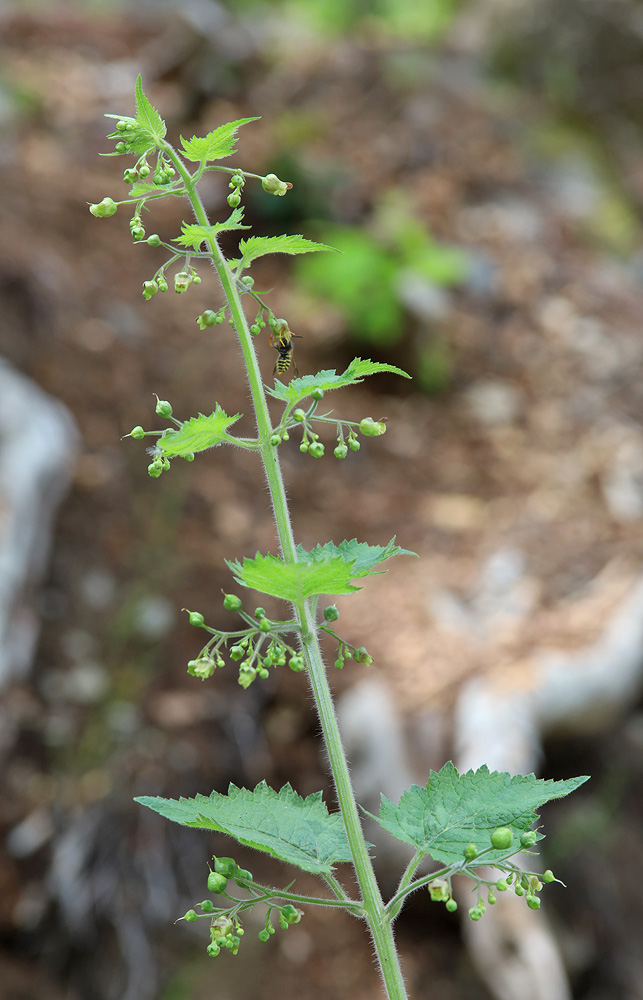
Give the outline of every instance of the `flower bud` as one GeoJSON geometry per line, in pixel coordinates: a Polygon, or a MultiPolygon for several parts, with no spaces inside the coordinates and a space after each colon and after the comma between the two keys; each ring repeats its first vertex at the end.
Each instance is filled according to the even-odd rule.
{"type": "Polygon", "coordinates": [[[262,178],[262,186],[265,191],[276,196],[284,196],[291,187],[292,189],[292,183],[281,181],[274,173],[270,173],[262,178]]]}
{"type": "Polygon", "coordinates": [[[520,841],[522,848],[528,848],[534,846],[537,840],[537,832],[533,830],[529,830],[524,832],[521,836],[520,841]]]}
{"type": "Polygon", "coordinates": [[[532,909],[536,910],[540,908],[541,902],[537,896],[528,894],[526,898],[527,905],[532,909]]]}
{"type": "Polygon", "coordinates": [[[104,197],[100,203],[94,204],[90,204],[89,209],[91,214],[99,218],[104,218],[109,217],[115,214],[118,207],[114,201],[109,197],[104,197]]]}
{"type": "Polygon", "coordinates": [[[235,208],[240,204],[241,198],[240,194],[236,191],[227,196],[227,201],[230,207],[235,208]]]}
{"type": "Polygon", "coordinates": [[[453,913],[458,909],[458,905],[455,899],[449,898],[445,904],[447,911],[453,913]]]}
{"type": "Polygon", "coordinates": [[[373,437],[383,435],[386,431],[386,424],[382,421],[374,421],[370,416],[362,419],[359,425],[359,430],[364,436],[373,437]]]}
{"type": "Polygon", "coordinates": [[[190,909],[184,914],[183,919],[188,922],[193,922],[198,919],[198,915],[196,913],[194,909],[190,909]]]}
{"type": "Polygon", "coordinates": [[[337,608],[334,604],[325,608],[323,614],[324,620],[328,622],[337,621],[339,617],[339,613],[337,608]]]}
{"type": "Polygon", "coordinates": [[[300,672],[306,669],[305,664],[303,657],[299,653],[291,656],[288,664],[290,669],[295,672],[300,672]]]}
{"type": "Polygon", "coordinates": [[[153,234],[148,237],[146,241],[149,246],[156,247],[161,244],[161,240],[158,234],[153,234]]]}
{"type": "Polygon", "coordinates": [[[174,289],[177,294],[182,294],[187,290],[192,282],[191,276],[186,272],[177,272],[174,276],[174,289]]]}
{"type": "Polygon", "coordinates": [[[464,857],[467,861],[472,861],[478,856],[479,852],[476,844],[470,843],[465,846],[463,853],[464,857]]]}
{"type": "Polygon", "coordinates": [[[309,452],[313,457],[318,458],[322,457],[324,453],[324,446],[320,441],[315,441],[310,444],[309,448],[309,452]]]}
{"type": "Polygon", "coordinates": [[[339,459],[345,459],[348,452],[348,448],[346,444],[342,442],[337,445],[334,450],[334,456],[339,459]]]}
{"type": "Polygon", "coordinates": [[[189,621],[190,625],[197,627],[204,627],[204,617],[202,613],[196,612],[189,612],[189,621]]]}
{"type": "Polygon", "coordinates": [[[157,415],[167,418],[171,416],[173,411],[170,403],[166,400],[162,400],[157,397],[157,401],[155,411],[157,415]]]}
{"type": "Polygon", "coordinates": [[[145,432],[142,426],[138,425],[131,430],[130,436],[135,439],[141,439],[145,436],[145,432]]]}
{"type": "Polygon", "coordinates": [[[547,869],[542,876],[542,883],[548,883],[556,881],[553,871],[551,869],[547,869]]]}
{"type": "Polygon", "coordinates": [[[145,300],[147,301],[154,295],[159,291],[159,286],[157,282],[153,280],[143,282],[143,290],[142,294],[145,300]]]}
{"type": "Polygon", "coordinates": [[[368,652],[365,647],[357,647],[353,652],[353,656],[356,663],[361,663],[367,666],[373,662],[373,658],[368,652]]]}

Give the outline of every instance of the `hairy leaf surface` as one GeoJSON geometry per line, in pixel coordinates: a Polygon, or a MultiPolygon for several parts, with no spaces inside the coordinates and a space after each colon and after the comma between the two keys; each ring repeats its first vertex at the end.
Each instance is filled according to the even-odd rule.
{"type": "Polygon", "coordinates": [[[208,416],[201,414],[184,422],[180,429],[166,431],[164,435],[158,439],[156,446],[164,456],[168,459],[197,453],[219,445],[227,441],[234,442],[235,438],[227,433],[230,426],[241,418],[241,413],[229,417],[217,402],[214,412],[208,416]]]}
{"type": "Polygon", "coordinates": [[[340,556],[331,557],[322,561],[309,560],[291,564],[287,564],[279,557],[257,553],[254,559],[244,558],[243,563],[236,561],[226,561],[238,583],[249,588],[292,602],[299,602],[316,595],[339,595],[352,593],[360,589],[350,582],[355,575],[352,563],[348,563],[340,556]]]}
{"type": "Polygon", "coordinates": [[[324,370],[315,374],[292,379],[289,384],[285,384],[275,380],[274,388],[267,388],[267,392],[272,396],[293,406],[311,394],[315,389],[327,391],[358,383],[366,376],[382,372],[390,372],[408,378],[412,377],[401,369],[392,365],[355,358],[350,363],[344,373],[338,375],[335,370],[324,370]]]}
{"type": "Polygon", "coordinates": [[[246,123],[258,120],[257,116],[233,121],[220,126],[203,137],[194,136],[188,140],[181,137],[182,151],[186,158],[193,162],[201,163],[206,161],[222,159],[234,154],[236,150],[237,133],[239,128],[246,123]]]}
{"type": "Polygon", "coordinates": [[[135,801],[182,825],[221,832],[233,838],[241,844],[259,850],[308,872],[319,874],[331,874],[334,864],[351,860],[351,855],[340,813],[330,814],[322,799],[322,792],[314,793],[303,799],[287,783],[277,793],[263,781],[252,791],[230,784],[227,795],[213,792],[207,797],[199,794],[194,798],[177,800],[146,796],[138,797],[135,801]]]}
{"type": "Polygon", "coordinates": [[[536,808],[551,800],[565,796],[589,779],[583,776],[561,781],[537,779],[534,774],[513,776],[505,772],[490,772],[486,765],[460,775],[451,761],[436,772],[432,771],[426,787],[414,785],[402,795],[398,807],[383,796],[378,822],[392,835],[433,858],[448,865],[462,861],[465,846],[473,842],[484,855],[480,862],[492,864],[510,856],[520,849],[520,837],[538,818],[536,808]],[[514,843],[508,851],[491,848],[490,834],[499,826],[509,826],[514,834],[514,843]]]}

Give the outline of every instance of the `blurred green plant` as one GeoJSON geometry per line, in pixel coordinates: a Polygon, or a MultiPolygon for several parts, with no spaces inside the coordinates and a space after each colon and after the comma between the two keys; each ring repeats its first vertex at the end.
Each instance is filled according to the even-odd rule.
{"type": "MultiPolygon", "coordinates": [[[[432,292],[461,285],[469,273],[470,260],[467,252],[457,247],[437,242],[418,219],[413,216],[402,191],[394,190],[389,192],[376,208],[370,227],[362,230],[335,224],[324,224],[317,228],[320,238],[341,250],[341,255],[318,255],[300,259],[296,265],[295,273],[300,286],[307,294],[332,305],[340,311],[351,340],[379,349],[399,344],[409,331],[408,313],[405,301],[410,285],[422,290],[430,298],[432,292]]],[[[413,345],[410,365],[413,375],[422,389],[428,392],[440,391],[449,382],[452,370],[451,352],[429,316],[425,316],[421,333],[413,345]]]]}

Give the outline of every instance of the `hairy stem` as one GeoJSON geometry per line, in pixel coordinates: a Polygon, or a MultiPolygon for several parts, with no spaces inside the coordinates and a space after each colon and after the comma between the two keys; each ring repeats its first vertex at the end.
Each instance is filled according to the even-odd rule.
{"type": "MultiPolygon", "coordinates": [[[[319,643],[319,635],[310,599],[292,606],[299,627],[302,649],[326,745],[331,770],[361,893],[366,922],[369,927],[389,1000],[406,1000],[407,996],[393,937],[391,921],[383,902],[366,844],[339,730],[337,718],[319,643]]],[[[245,362],[257,427],[259,447],[268,483],[282,556],[286,563],[297,563],[297,553],[277,451],[270,443],[272,428],[261,373],[235,279],[213,235],[208,240],[212,254],[212,261],[223,287],[245,362]]],[[[179,172],[198,223],[208,227],[209,222],[192,178],[171,145],[162,143],[179,172]]]]}

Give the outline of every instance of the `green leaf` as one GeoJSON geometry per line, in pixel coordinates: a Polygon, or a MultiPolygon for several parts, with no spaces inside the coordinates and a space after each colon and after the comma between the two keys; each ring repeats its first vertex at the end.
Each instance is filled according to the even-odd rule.
{"type": "Polygon", "coordinates": [[[273,253],[284,253],[293,255],[319,251],[331,251],[338,252],[335,248],[309,240],[300,235],[283,235],[271,237],[251,237],[240,242],[239,249],[242,255],[242,267],[247,267],[253,259],[273,253]]]}
{"type": "Polygon", "coordinates": [[[141,75],[139,74],[136,81],[135,93],[136,97],[136,121],[139,126],[141,133],[146,133],[155,146],[159,141],[163,139],[167,131],[165,123],[158,112],[151,104],[143,91],[141,75]]]}
{"type": "Polygon", "coordinates": [[[175,430],[169,429],[157,440],[156,447],[168,459],[197,453],[219,445],[225,442],[235,442],[235,437],[227,433],[229,427],[240,418],[241,413],[229,417],[217,402],[214,412],[208,416],[201,414],[184,422],[180,429],[175,430]]]}
{"type": "Polygon", "coordinates": [[[249,588],[292,602],[300,602],[314,595],[331,595],[350,594],[360,589],[349,582],[355,575],[352,564],[348,563],[340,556],[330,557],[323,561],[308,560],[295,563],[286,563],[279,557],[257,553],[254,559],[244,558],[243,563],[236,561],[226,561],[238,583],[249,588]]]}
{"type": "Polygon", "coordinates": [[[286,385],[276,380],[273,389],[266,387],[270,395],[293,406],[311,394],[314,389],[326,391],[361,382],[365,376],[381,372],[391,372],[407,378],[412,377],[401,369],[392,365],[354,358],[343,374],[338,375],[335,370],[324,370],[315,374],[292,379],[290,383],[286,385]]]}
{"type": "Polygon", "coordinates": [[[452,762],[448,762],[437,772],[432,771],[426,787],[414,785],[402,795],[397,807],[383,796],[378,823],[395,837],[440,862],[449,865],[462,861],[465,845],[475,843],[481,855],[480,863],[489,864],[506,859],[520,850],[520,836],[539,818],[535,810],[548,801],[565,796],[589,779],[583,776],[561,781],[537,779],[534,774],[513,776],[505,772],[490,772],[486,765],[460,775],[452,762]],[[511,849],[497,850],[491,847],[490,834],[499,826],[509,826],[514,834],[514,843],[511,849]]]}
{"type": "Polygon", "coordinates": [[[184,155],[189,161],[201,163],[207,161],[225,158],[236,153],[235,143],[237,139],[237,131],[242,125],[259,119],[255,116],[234,121],[225,124],[212,131],[202,138],[194,136],[189,140],[181,139],[184,155]]]}
{"type": "Polygon", "coordinates": [[[317,874],[331,874],[334,864],[351,860],[351,854],[340,813],[329,814],[320,791],[302,799],[287,783],[278,793],[262,782],[252,791],[230,784],[227,796],[213,791],[209,797],[198,795],[194,798],[177,800],[143,796],[134,800],[181,825],[221,832],[233,838],[243,845],[259,850],[305,871],[317,874]]]}
{"type": "Polygon", "coordinates": [[[396,545],[394,537],[386,546],[371,545],[367,543],[359,542],[355,538],[349,541],[345,540],[336,545],[332,542],[318,545],[308,553],[300,544],[297,549],[298,557],[303,561],[324,562],[331,558],[339,556],[352,566],[352,578],[368,576],[374,572],[374,567],[391,558],[400,555],[417,555],[396,545]]]}
{"type": "Polygon", "coordinates": [[[236,207],[226,221],[206,226],[183,223],[181,235],[172,241],[184,247],[191,248],[198,251],[202,243],[218,233],[234,230],[244,230],[252,227],[241,224],[243,217],[243,207],[236,207]]]}

